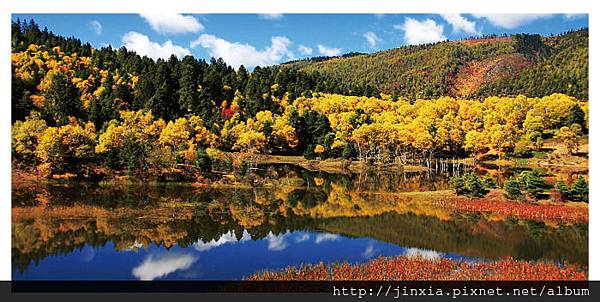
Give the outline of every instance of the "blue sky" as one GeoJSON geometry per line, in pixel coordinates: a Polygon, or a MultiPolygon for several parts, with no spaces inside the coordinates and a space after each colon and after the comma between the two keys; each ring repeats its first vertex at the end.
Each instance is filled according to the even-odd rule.
{"type": "Polygon", "coordinates": [[[129,49],[156,59],[174,54],[180,57],[189,54],[199,58],[222,57],[230,64],[236,67],[242,64],[251,68],[258,65],[269,65],[313,56],[342,54],[355,51],[368,53],[410,44],[416,44],[490,34],[535,33],[546,35],[588,27],[588,15],[559,15],[506,14],[486,15],[458,14],[388,14],[384,15],[362,14],[274,14],[268,15],[246,14],[169,14],[155,15],[115,14],[15,14],[11,18],[33,19],[41,26],[61,35],[74,36],[98,48],[108,45],[115,47],[125,46],[129,49]]]}

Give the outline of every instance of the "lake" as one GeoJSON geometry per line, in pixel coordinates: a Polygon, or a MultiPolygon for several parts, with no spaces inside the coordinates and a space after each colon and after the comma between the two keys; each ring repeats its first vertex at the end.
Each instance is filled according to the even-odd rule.
{"type": "MultiPolygon", "coordinates": [[[[441,190],[449,190],[448,173],[415,172],[398,173],[334,174],[308,170],[288,165],[259,166],[252,184],[195,187],[188,184],[170,183],[124,184],[57,183],[24,187],[13,186],[12,257],[12,280],[163,280],[237,280],[259,271],[309,263],[364,262],[379,256],[416,255],[433,259],[442,257],[478,261],[488,261],[509,256],[519,259],[588,264],[588,224],[568,225],[510,218],[498,219],[490,215],[452,212],[398,199],[396,193],[441,190]]],[[[509,172],[497,173],[499,182],[509,172]]]]}

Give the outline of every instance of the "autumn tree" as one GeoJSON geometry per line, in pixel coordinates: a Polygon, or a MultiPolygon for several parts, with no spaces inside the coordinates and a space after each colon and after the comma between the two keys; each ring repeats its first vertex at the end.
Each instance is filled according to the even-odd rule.
{"type": "Polygon", "coordinates": [[[571,129],[572,128],[566,127],[562,127],[556,132],[555,136],[559,141],[563,143],[566,148],[567,148],[568,152],[573,153],[577,152],[578,148],[578,144],[576,132],[571,129]]]}
{"type": "Polygon", "coordinates": [[[32,165],[36,163],[36,148],[41,137],[44,133],[47,127],[46,122],[41,119],[41,115],[34,111],[23,121],[16,121],[13,125],[11,131],[12,136],[11,145],[13,158],[19,162],[28,165],[32,165]]]}
{"type": "Polygon", "coordinates": [[[96,134],[93,123],[87,123],[83,128],[72,118],[67,125],[56,127],[50,127],[46,129],[40,138],[36,150],[36,154],[41,164],[38,166],[38,170],[45,176],[50,176],[55,173],[69,171],[81,171],[81,164],[93,158],[96,134]]]}

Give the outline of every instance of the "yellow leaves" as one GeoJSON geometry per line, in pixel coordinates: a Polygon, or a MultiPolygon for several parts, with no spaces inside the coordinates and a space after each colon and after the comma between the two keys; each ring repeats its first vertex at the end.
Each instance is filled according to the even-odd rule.
{"type": "Polygon", "coordinates": [[[157,139],[166,125],[162,119],[155,120],[150,111],[140,110],[138,111],[120,111],[119,113],[122,121],[113,120],[109,124],[105,132],[100,135],[98,144],[95,149],[95,153],[104,153],[114,149],[121,148],[126,140],[130,140],[140,145],[149,145],[157,139]]]}
{"type": "Polygon", "coordinates": [[[47,91],[50,86],[51,86],[52,82],[52,80],[56,74],[60,73],[59,71],[55,70],[51,70],[47,72],[44,78],[40,83],[38,86],[38,90],[43,91],[47,91]]]}
{"type": "Polygon", "coordinates": [[[38,158],[42,164],[38,166],[38,170],[46,176],[50,176],[53,172],[61,171],[67,164],[74,164],[73,161],[91,157],[93,155],[95,142],[95,128],[91,125],[87,124],[83,129],[74,119],[70,119],[70,123],[61,127],[50,127],[45,130],[41,136],[35,152],[38,158]]]}
{"type": "Polygon", "coordinates": [[[49,178],[52,176],[52,165],[49,163],[43,163],[39,165],[38,165],[37,169],[39,173],[40,173],[42,177],[49,178]]]}
{"type": "Polygon", "coordinates": [[[139,76],[135,75],[130,75],[130,79],[131,81],[132,87],[135,87],[136,85],[139,81],[139,76]]]}
{"type": "Polygon", "coordinates": [[[109,71],[107,70],[100,70],[99,72],[101,80],[100,81],[101,85],[102,84],[107,80],[109,75],[109,71]]]}
{"type": "Polygon", "coordinates": [[[85,66],[90,66],[92,62],[91,58],[89,57],[80,57],[79,60],[79,64],[85,66]]]}
{"type": "MultiPolygon", "coordinates": [[[[273,124],[273,113],[269,111],[261,111],[256,114],[256,121],[261,125],[269,124],[273,124]]],[[[256,130],[261,130],[259,129],[258,129],[256,130]]]]}
{"type": "Polygon", "coordinates": [[[295,129],[289,124],[288,117],[284,115],[275,117],[275,121],[272,127],[272,131],[271,135],[276,147],[280,148],[285,147],[292,148],[292,149],[297,147],[299,142],[295,129]]]}
{"type": "Polygon", "coordinates": [[[126,131],[125,127],[120,126],[116,126],[115,123],[111,123],[107,128],[104,133],[99,136],[99,141],[95,148],[95,152],[99,154],[107,152],[114,148],[121,148],[123,145],[126,131]]]}
{"type": "Polygon", "coordinates": [[[37,108],[43,108],[45,103],[45,97],[42,95],[31,95],[30,97],[30,101],[31,99],[33,105],[37,108]]]}
{"type": "Polygon", "coordinates": [[[323,146],[319,144],[318,143],[314,149],[314,151],[316,154],[320,154],[324,152],[325,150],[324,146],[323,146]]]}
{"type": "Polygon", "coordinates": [[[276,83],[272,85],[271,86],[270,88],[272,93],[277,93],[279,91],[280,87],[280,85],[276,83]]]}
{"type": "Polygon", "coordinates": [[[184,159],[189,162],[193,162],[197,157],[197,145],[190,141],[186,142],[186,143],[188,147],[182,152],[183,156],[184,159]]]}
{"type": "Polygon", "coordinates": [[[227,159],[227,154],[226,154],[222,151],[215,148],[206,148],[205,151],[208,156],[213,162],[218,161],[223,161],[227,159]]]}
{"type": "Polygon", "coordinates": [[[82,79],[77,77],[75,77],[71,79],[71,82],[76,85],[76,87],[78,87],[77,85],[81,82],[82,82],[82,79]]]}
{"type": "Polygon", "coordinates": [[[482,152],[488,145],[488,139],[485,134],[482,133],[475,130],[468,131],[465,137],[464,149],[468,151],[475,152],[482,152]]]}
{"type": "Polygon", "coordinates": [[[524,123],[532,123],[528,119],[537,118],[541,118],[543,128],[548,129],[557,128],[568,116],[570,108],[576,103],[576,99],[562,94],[552,94],[552,95],[544,97],[540,99],[536,98],[532,100],[534,104],[533,106],[527,114],[527,117],[524,123]]]}
{"type": "Polygon", "coordinates": [[[331,149],[335,149],[342,148],[346,146],[346,142],[345,142],[341,140],[336,139],[335,141],[334,139],[333,145],[332,143],[331,149]]]}
{"type": "Polygon", "coordinates": [[[30,44],[27,49],[30,52],[37,52],[40,48],[40,46],[35,44],[30,44]]]}
{"type": "Polygon", "coordinates": [[[176,149],[186,141],[190,138],[190,133],[187,120],[184,118],[180,118],[175,121],[176,122],[170,121],[161,133],[159,138],[159,142],[164,145],[170,146],[175,149],[176,149]]]}
{"type": "Polygon", "coordinates": [[[577,152],[578,149],[577,134],[578,131],[581,131],[581,127],[577,124],[573,124],[574,127],[575,125],[579,126],[579,128],[575,127],[576,128],[572,127],[571,128],[567,127],[562,127],[555,133],[555,137],[561,141],[567,148],[569,152],[577,152]]]}
{"type": "Polygon", "coordinates": [[[506,125],[495,124],[488,129],[486,129],[489,139],[489,145],[490,149],[493,149],[499,151],[505,151],[510,148],[514,147],[514,143],[515,141],[513,136],[512,129],[506,125]]]}
{"type": "Polygon", "coordinates": [[[233,146],[233,150],[239,150],[243,152],[252,153],[256,153],[264,150],[267,140],[264,133],[249,129],[245,130],[238,137],[233,146]]]}
{"type": "Polygon", "coordinates": [[[36,66],[37,66],[38,69],[41,69],[45,67],[44,61],[41,59],[35,59],[34,61],[36,66]]]}
{"type": "Polygon", "coordinates": [[[46,122],[40,118],[40,114],[36,112],[32,112],[30,116],[24,121],[16,121],[12,127],[11,135],[12,135],[12,151],[25,162],[32,162],[35,158],[35,150],[39,139],[47,128],[46,122]]]}

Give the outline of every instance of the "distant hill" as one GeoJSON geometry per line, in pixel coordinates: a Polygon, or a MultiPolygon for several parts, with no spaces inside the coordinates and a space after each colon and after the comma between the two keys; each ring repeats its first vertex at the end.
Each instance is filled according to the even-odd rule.
{"type": "Polygon", "coordinates": [[[563,93],[588,100],[588,28],[555,36],[545,37],[538,35],[521,34],[510,36],[492,36],[416,46],[409,46],[387,50],[371,54],[353,54],[346,56],[310,59],[285,64],[310,73],[317,72],[323,76],[344,85],[361,87],[372,86],[378,91],[382,93],[414,99],[420,98],[428,99],[446,95],[458,97],[483,97],[493,95],[511,95],[524,94],[530,96],[541,96],[553,93],[563,93]]]}

